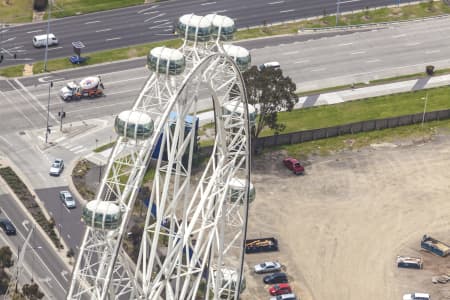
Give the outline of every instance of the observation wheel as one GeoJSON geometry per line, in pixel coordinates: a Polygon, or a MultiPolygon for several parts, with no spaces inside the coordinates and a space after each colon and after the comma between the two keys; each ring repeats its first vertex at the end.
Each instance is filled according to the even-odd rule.
{"type": "Polygon", "coordinates": [[[222,40],[229,40],[234,30],[234,22],[228,17],[216,15],[198,16],[192,14],[180,17],[177,28],[185,43],[179,50],[162,47],[152,49],[148,56],[148,67],[152,72],[131,109],[120,113],[115,119],[115,129],[119,137],[111,155],[96,198],[86,205],[82,214],[87,227],[74,270],[67,299],[201,299],[237,299],[245,286],[243,275],[244,246],[249,202],[254,199],[254,189],[250,181],[250,131],[255,119],[255,109],[248,105],[241,73],[250,64],[250,55],[244,48],[231,45],[222,46],[222,40]],[[154,168],[154,178],[137,262],[133,262],[121,247],[144,175],[148,167],[154,168]],[[199,162],[198,130],[200,121],[200,113],[206,108],[213,108],[215,135],[207,161],[199,162]]]}

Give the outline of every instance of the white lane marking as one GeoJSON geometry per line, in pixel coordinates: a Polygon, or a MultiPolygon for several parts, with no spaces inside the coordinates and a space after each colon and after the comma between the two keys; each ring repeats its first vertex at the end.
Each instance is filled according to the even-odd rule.
{"type": "Polygon", "coordinates": [[[52,76],[44,76],[39,78],[38,77],[38,81],[41,83],[57,82],[58,81],[64,80],[64,78],[57,78],[51,79],[52,76]],[[51,78],[49,79],[47,81],[47,78],[51,78]]]}
{"type": "MultiPolygon", "coordinates": [[[[166,23],[160,24],[153,26],[147,28],[152,29],[156,29],[160,28],[158,29],[167,28],[169,26],[170,22],[168,22],[166,23]]],[[[168,28],[171,30],[173,30],[173,28],[168,28]]],[[[172,27],[171,25],[170,27],[172,27]]]]}
{"type": "MultiPolygon", "coordinates": [[[[23,118],[27,120],[32,126],[36,126],[26,114],[24,114],[22,110],[18,109],[14,102],[9,99],[6,95],[6,94],[1,91],[0,92],[0,96],[2,96],[2,98],[7,100],[16,111],[23,116],[23,118]]],[[[20,90],[16,90],[16,89],[7,79],[8,84],[10,84],[16,92],[17,91],[24,99],[25,97],[21,94],[20,90]]],[[[32,107],[34,108],[33,104],[32,107]]]]}
{"type": "Polygon", "coordinates": [[[354,44],[352,43],[354,42],[350,42],[348,43],[344,43],[337,45],[340,46],[346,46],[354,44]]]}
{"type": "Polygon", "coordinates": [[[108,41],[117,40],[121,39],[121,37],[116,37],[114,38],[107,39],[104,41],[108,41]]]}
{"type": "Polygon", "coordinates": [[[70,240],[71,238],[70,234],[67,234],[67,236],[70,240]]]}
{"type": "Polygon", "coordinates": [[[152,23],[156,23],[169,22],[169,23],[171,22],[167,19],[163,19],[165,20],[157,20],[152,23]]]}
{"type": "Polygon", "coordinates": [[[267,3],[268,5],[272,5],[284,3],[284,1],[277,1],[273,2],[267,3]]]}
{"type": "Polygon", "coordinates": [[[157,13],[161,12],[156,10],[154,11],[144,13],[145,15],[157,13]]]}
{"type": "Polygon", "coordinates": [[[201,6],[211,5],[212,4],[216,4],[216,2],[205,2],[207,3],[202,3],[201,6]]]}
{"type": "Polygon", "coordinates": [[[216,11],[217,14],[223,13],[228,11],[229,10],[226,9],[222,10],[216,11]]]}
{"type": "Polygon", "coordinates": [[[64,48],[61,46],[56,47],[48,48],[48,51],[52,51],[55,50],[64,48]]]}
{"type": "Polygon", "coordinates": [[[88,149],[83,147],[82,149],[75,151],[74,152],[75,154],[79,154],[80,153],[88,150],[88,149]]]}
{"type": "Polygon", "coordinates": [[[371,59],[373,60],[368,60],[367,63],[373,63],[381,61],[378,59],[371,59]]]}
{"type": "Polygon", "coordinates": [[[367,52],[365,51],[357,51],[355,52],[350,53],[353,55],[359,54],[363,54],[367,52]]]}
{"type": "Polygon", "coordinates": [[[10,42],[11,41],[16,39],[16,37],[13,37],[2,41],[2,43],[10,42]]]}
{"type": "Polygon", "coordinates": [[[441,51],[438,49],[434,50],[429,50],[425,52],[425,54],[429,54],[438,53],[441,51]]]}
{"type": "Polygon", "coordinates": [[[66,139],[66,136],[63,136],[59,138],[54,141],[54,142],[58,143],[66,139]]]}
{"type": "Polygon", "coordinates": [[[296,10],[294,9],[288,9],[290,10],[285,10],[279,12],[281,13],[286,13],[293,12],[296,10]]]}
{"type": "Polygon", "coordinates": [[[26,226],[30,223],[29,222],[28,220],[24,220],[22,223],[23,227],[27,230],[25,231],[29,231],[29,228],[26,226]]]}
{"type": "Polygon", "coordinates": [[[312,72],[318,72],[326,70],[326,68],[318,68],[310,70],[312,72]]]}
{"type": "Polygon", "coordinates": [[[159,14],[150,18],[149,18],[145,20],[144,19],[144,23],[159,17],[161,17],[165,15],[166,15],[166,13],[163,13],[159,14]]]}
{"type": "Polygon", "coordinates": [[[86,22],[83,24],[92,24],[102,22],[100,20],[97,20],[93,21],[86,22]]]}
{"type": "Polygon", "coordinates": [[[406,46],[414,46],[419,45],[422,43],[420,42],[410,42],[412,43],[407,43],[406,46]]]}
{"type": "Polygon", "coordinates": [[[400,35],[396,35],[390,36],[393,38],[397,38],[404,37],[407,35],[405,34],[398,34],[400,35]]]}
{"type": "Polygon", "coordinates": [[[107,29],[102,29],[94,31],[97,33],[102,32],[106,32],[112,30],[112,28],[105,28],[107,29]]]}
{"type": "Polygon", "coordinates": [[[67,280],[66,276],[68,273],[68,271],[64,270],[61,272],[61,276],[62,276],[64,280],[68,282],[68,278],[67,280]]]}
{"type": "Polygon", "coordinates": [[[157,5],[147,8],[141,10],[136,13],[140,14],[147,11],[158,7],[160,5],[157,5]]]}
{"type": "Polygon", "coordinates": [[[73,151],[74,151],[78,149],[83,148],[83,146],[82,145],[78,145],[78,146],[73,147],[68,150],[73,151]]]}
{"type": "Polygon", "coordinates": [[[35,33],[43,31],[42,29],[38,30],[35,30],[26,32],[27,34],[31,33],[35,33]]]}
{"type": "MultiPolygon", "coordinates": [[[[35,101],[38,106],[45,112],[47,109],[46,105],[45,107],[41,102],[40,103],[36,96],[31,93],[18,79],[14,79],[15,83],[20,86],[20,88],[28,94],[31,99],[35,101]]],[[[50,111],[49,116],[56,122],[58,122],[59,121],[50,111]]],[[[41,113],[40,111],[36,109],[36,110],[40,115],[41,113]]],[[[31,102],[27,100],[30,104],[32,104],[31,102]]],[[[46,119],[46,116],[43,117],[46,119]]],[[[34,105],[32,105],[33,107],[34,109],[34,105]]],[[[24,96],[23,97],[26,99],[24,96]]],[[[17,91],[19,91],[18,89],[17,91]]]]}
{"type": "Polygon", "coordinates": [[[12,147],[13,146],[7,139],[2,136],[0,136],[0,137],[8,146],[12,147]]]}
{"type": "MultiPolygon", "coordinates": [[[[175,34],[169,33],[157,33],[154,35],[163,36],[172,36],[175,34]]],[[[167,30],[166,30],[164,31],[169,31],[167,30]]]]}
{"type": "Polygon", "coordinates": [[[283,55],[288,55],[297,54],[301,51],[298,50],[296,51],[285,52],[283,55]]]}
{"type": "Polygon", "coordinates": [[[293,63],[297,64],[309,62],[309,61],[310,60],[307,59],[303,60],[296,61],[293,63]]]}

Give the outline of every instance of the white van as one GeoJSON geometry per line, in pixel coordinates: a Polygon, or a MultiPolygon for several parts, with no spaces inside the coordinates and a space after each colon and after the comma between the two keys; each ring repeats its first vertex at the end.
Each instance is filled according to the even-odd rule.
{"type": "MultiPolygon", "coordinates": [[[[47,39],[47,35],[45,34],[43,35],[38,35],[33,37],[33,43],[34,47],[38,48],[41,47],[45,47],[46,45],[47,39]]],[[[58,43],[58,41],[53,33],[49,33],[51,34],[48,34],[48,46],[57,45],[58,43]]]]}
{"type": "Polygon", "coordinates": [[[264,63],[260,65],[259,64],[259,69],[262,70],[266,68],[271,68],[276,69],[280,68],[280,63],[275,61],[271,62],[264,63]]]}

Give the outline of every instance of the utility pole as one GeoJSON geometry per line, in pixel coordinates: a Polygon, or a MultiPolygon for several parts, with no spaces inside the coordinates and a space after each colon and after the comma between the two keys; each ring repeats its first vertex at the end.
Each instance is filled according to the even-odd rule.
{"type": "Polygon", "coordinates": [[[426,109],[428,98],[428,93],[427,91],[426,96],[425,98],[420,98],[424,100],[425,100],[424,107],[424,109],[423,114],[421,127],[423,128],[424,124],[426,109]]]}
{"type": "Polygon", "coordinates": [[[50,28],[51,10],[51,4],[52,0],[48,1],[49,8],[48,11],[47,30],[46,43],[44,62],[44,72],[47,72],[47,68],[48,52],[48,41],[50,32],[50,28]]]}
{"type": "Polygon", "coordinates": [[[46,145],[48,141],[48,136],[50,132],[49,123],[50,104],[50,93],[52,86],[53,88],[53,83],[52,80],[49,84],[48,93],[47,113],[47,123],[46,128],[45,141],[46,145]]]}

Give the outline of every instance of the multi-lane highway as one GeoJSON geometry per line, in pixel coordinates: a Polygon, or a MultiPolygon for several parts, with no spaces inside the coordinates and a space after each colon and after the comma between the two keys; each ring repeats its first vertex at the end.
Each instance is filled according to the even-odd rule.
{"type": "MultiPolygon", "coordinates": [[[[18,166],[25,178],[35,190],[49,212],[53,215],[66,243],[75,250],[81,238],[80,207],[70,211],[64,208],[58,198],[58,191],[69,188],[68,171],[59,178],[47,176],[50,161],[57,157],[63,158],[69,167],[77,158],[91,154],[92,149],[115,138],[111,123],[112,117],[121,111],[130,108],[149,73],[145,66],[144,58],[129,61],[23,78],[12,79],[0,81],[0,104],[3,108],[0,112],[0,151],[18,166]],[[101,74],[105,87],[106,97],[63,103],[57,95],[58,91],[67,81],[94,74],[101,74]],[[82,127],[80,133],[74,136],[66,135],[55,138],[58,127],[57,113],[62,109],[68,114],[63,129],[82,127]],[[46,112],[50,80],[54,80],[54,86],[50,90],[50,123],[52,127],[50,138],[53,144],[48,147],[43,147],[44,131],[46,124],[46,112]],[[96,126],[82,125],[84,120],[96,126]]],[[[449,35],[450,17],[421,23],[413,23],[354,33],[332,33],[312,35],[299,35],[272,39],[241,42],[241,44],[250,49],[254,65],[269,60],[278,60],[285,74],[290,75],[301,89],[335,85],[340,82],[347,83],[411,73],[418,69],[422,72],[426,64],[435,64],[437,68],[448,67],[450,63],[445,54],[450,51],[450,40],[441,38],[449,35]]],[[[43,280],[51,284],[64,283],[67,275],[61,266],[50,272],[56,277],[50,280],[44,276],[43,280]]],[[[52,249],[47,249],[48,255],[42,255],[42,260],[45,264],[52,265],[52,249]]],[[[26,216],[12,216],[19,228],[26,216]]],[[[39,246],[46,241],[42,238],[36,237],[35,244],[39,246]]],[[[2,209],[8,200],[2,196],[2,209]]]]}
{"type": "MultiPolygon", "coordinates": [[[[212,1],[208,0],[175,0],[150,4],[59,19],[51,20],[51,31],[56,35],[60,42],[58,46],[49,48],[48,58],[68,57],[73,54],[71,42],[76,41],[82,41],[87,47],[83,50],[89,52],[122,47],[173,38],[173,22],[182,15],[188,13],[203,15],[211,13],[225,14],[235,19],[237,26],[243,28],[250,26],[261,25],[265,22],[271,23],[322,15],[324,11],[328,13],[336,12],[336,0],[249,0],[245,1],[233,0],[212,1]]],[[[46,21],[38,23],[7,27],[1,30],[0,50],[5,51],[5,59],[0,67],[10,65],[28,63],[44,59],[44,49],[34,49],[32,45],[32,36],[46,33],[47,25],[46,21]],[[17,58],[13,59],[13,53],[17,53],[17,58]]],[[[397,4],[399,0],[357,0],[353,1],[340,1],[340,12],[397,4]]],[[[416,2],[413,0],[402,0],[401,3],[416,2]]]]}

